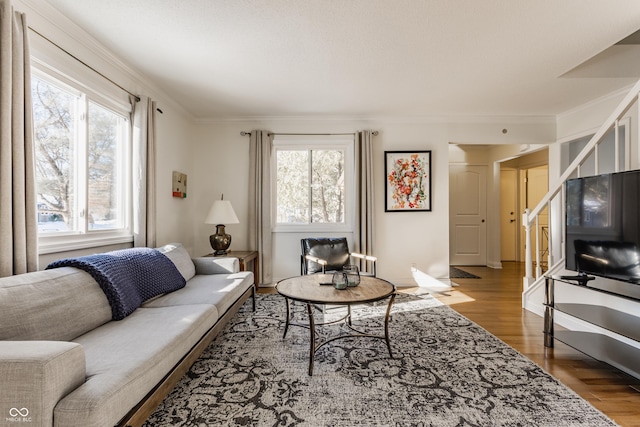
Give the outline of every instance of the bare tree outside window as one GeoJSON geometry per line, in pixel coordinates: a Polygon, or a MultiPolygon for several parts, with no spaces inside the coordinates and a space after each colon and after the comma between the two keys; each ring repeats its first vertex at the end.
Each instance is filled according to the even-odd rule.
{"type": "Polygon", "coordinates": [[[277,167],[277,223],[308,223],[309,221],[309,151],[305,150],[278,150],[276,155],[277,167]]]}
{"type": "Polygon", "coordinates": [[[311,166],[312,172],[312,183],[311,187],[312,197],[312,212],[311,223],[344,223],[344,152],[336,150],[313,150],[311,166]]]}
{"type": "Polygon", "coordinates": [[[44,233],[67,232],[82,232],[89,230],[122,228],[124,224],[123,197],[125,190],[123,182],[124,168],[125,119],[120,115],[96,103],[87,100],[85,96],[66,89],[63,85],[58,85],[34,75],[32,79],[33,111],[36,148],[36,174],[38,202],[38,217],[39,231],[44,233]]]}
{"type": "Polygon", "coordinates": [[[74,118],[79,97],[38,78],[34,77],[32,83],[33,109],[36,149],[36,171],[38,202],[38,221],[40,231],[63,231],[75,229],[74,218],[78,215],[74,215],[74,172],[73,165],[76,129],[74,118]]]}
{"type": "Polygon", "coordinates": [[[344,223],[344,150],[292,150],[278,149],[276,153],[276,175],[277,223],[297,224],[324,223],[344,223]]]}

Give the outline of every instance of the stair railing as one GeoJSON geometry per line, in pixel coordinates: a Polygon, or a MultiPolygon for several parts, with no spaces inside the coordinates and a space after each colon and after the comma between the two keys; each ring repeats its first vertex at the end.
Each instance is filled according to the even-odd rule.
{"type": "MultiPolygon", "coordinates": [[[[542,243],[542,237],[540,231],[540,216],[546,207],[549,220],[547,233],[548,238],[546,254],[547,258],[546,262],[548,266],[563,267],[559,260],[554,259],[554,252],[564,253],[563,249],[559,251],[553,249],[563,248],[564,242],[562,238],[556,243],[552,236],[563,236],[564,233],[554,234],[552,226],[564,227],[563,215],[564,211],[564,196],[563,191],[565,182],[576,173],[580,177],[580,168],[592,153],[595,152],[595,174],[598,174],[598,147],[607,133],[613,128],[615,133],[615,172],[619,171],[621,166],[619,162],[619,133],[620,121],[634,104],[639,104],[640,88],[640,80],[632,88],[572,162],[562,174],[556,183],[541,200],[533,210],[526,209],[523,215],[523,226],[525,230],[525,276],[523,280],[525,293],[537,283],[543,282],[541,262],[540,258],[542,243]],[[533,253],[535,253],[536,272],[533,276],[533,253]],[[555,209],[552,202],[557,196],[561,196],[560,202],[555,204],[555,209]],[[532,237],[532,228],[535,228],[535,246],[532,237]]],[[[640,123],[640,108],[638,108],[637,123],[640,123]]],[[[640,145],[640,141],[636,141],[636,146],[640,145]]]]}

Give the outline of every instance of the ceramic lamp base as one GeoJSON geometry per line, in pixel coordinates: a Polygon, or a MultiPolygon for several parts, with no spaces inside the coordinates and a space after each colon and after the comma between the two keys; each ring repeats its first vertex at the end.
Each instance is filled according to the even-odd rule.
{"type": "Polygon", "coordinates": [[[211,246],[214,251],[214,256],[226,255],[231,242],[231,235],[225,233],[225,225],[216,225],[216,234],[210,235],[210,242],[211,246]]]}

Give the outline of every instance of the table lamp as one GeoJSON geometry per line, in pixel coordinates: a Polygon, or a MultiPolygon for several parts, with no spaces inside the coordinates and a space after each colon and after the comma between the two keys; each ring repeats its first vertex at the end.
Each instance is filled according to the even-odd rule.
{"type": "Polygon", "coordinates": [[[221,198],[222,199],[214,201],[205,220],[205,224],[216,224],[216,233],[210,236],[210,242],[211,246],[214,251],[214,256],[226,255],[231,242],[231,235],[225,233],[225,224],[237,224],[239,221],[230,202],[223,200],[223,194],[221,198]]]}

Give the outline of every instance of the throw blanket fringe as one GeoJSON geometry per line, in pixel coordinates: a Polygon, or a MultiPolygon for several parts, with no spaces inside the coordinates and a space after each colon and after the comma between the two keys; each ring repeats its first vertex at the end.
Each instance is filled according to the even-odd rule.
{"type": "Polygon", "coordinates": [[[179,289],[185,286],[186,282],[171,260],[159,251],[151,248],[132,248],[87,256],[62,259],[51,263],[45,268],[73,267],[84,270],[94,278],[105,294],[111,307],[113,320],[122,320],[134,311],[147,300],[156,296],[179,289]]]}

